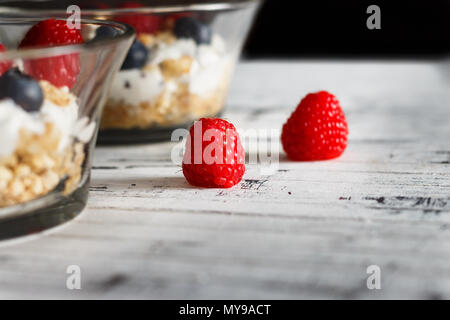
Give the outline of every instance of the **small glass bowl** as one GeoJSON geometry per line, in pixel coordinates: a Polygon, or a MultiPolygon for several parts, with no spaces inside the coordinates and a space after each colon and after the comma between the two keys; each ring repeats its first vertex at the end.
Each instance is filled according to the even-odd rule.
{"type": "Polygon", "coordinates": [[[93,149],[95,144],[102,109],[113,77],[118,71],[136,35],[131,27],[116,22],[81,20],[80,29],[84,44],[47,47],[17,48],[28,29],[44,18],[4,18],[0,19],[0,41],[7,50],[0,53],[0,134],[0,239],[18,236],[49,228],[76,216],[86,205],[93,149]],[[115,36],[96,38],[96,29],[101,28],[114,30],[115,36]]]}
{"type": "MultiPolygon", "coordinates": [[[[102,117],[99,139],[99,143],[134,143],[170,140],[172,131],[177,128],[190,126],[192,122],[202,117],[211,117],[218,116],[224,108],[233,71],[254,16],[260,4],[259,0],[241,0],[217,2],[197,0],[192,1],[168,0],[161,1],[149,0],[130,3],[129,1],[87,1],[83,0],[78,2],[85,17],[120,21],[132,25],[137,31],[137,42],[132,47],[120,71],[115,78],[102,117]]],[[[38,10],[31,10],[30,2],[21,2],[19,7],[28,7],[27,11],[66,15],[64,8],[70,3],[59,1],[39,1],[38,10]]]]}

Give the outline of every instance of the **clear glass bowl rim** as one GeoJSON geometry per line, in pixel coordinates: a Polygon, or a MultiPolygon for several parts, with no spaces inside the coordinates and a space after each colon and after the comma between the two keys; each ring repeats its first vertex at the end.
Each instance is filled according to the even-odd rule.
{"type": "MultiPolygon", "coordinates": [[[[19,59],[35,59],[62,55],[79,52],[84,52],[96,50],[112,45],[117,44],[123,41],[134,38],[135,34],[135,30],[129,25],[114,21],[86,19],[82,18],[79,22],[83,25],[91,24],[90,25],[108,26],[120,29],[124,31],[123,33],[109,38],[96,39],[94,38],[90,41],[80,44],[62,45],[51,47],[21,48],[23,49],[11,49],[4,52],[0,52],[0,61],[19,59]]],[[[3,24],[8,25],[38,22],[47,19],[56,18],[51,16],[43,17],[34,15],[33,18],[29,15],[25,17],[10,16],[12,17],[0,16],[0,25],[3,24]]],[[[67,20],[67,18],[58,18],[58,20],[67,20]]]]}
{"type": "MultiPolygon", "coordinates": [[[[234,2],[214,1],[210,3],[196,3],[181,5],[172,5],[166,6],[162,5],[148,6],[137,8],[119,8],[97,9],[82,9],[82,13],[89,15],[103,15],[108,16],[120,14],[134,14],[139,13],[143,14],[158,13],[171,13],[189,11],[218,11],[235,10],[247,8],[261,3],[265,0],[238,0],[234,2]]],[[[0,5],[0,14],[18,14],[26,16],[34,15],[38,14],[55,15],[67,14],[63,9],[29,9],[17,7],[11,7],[0,5]]]]}

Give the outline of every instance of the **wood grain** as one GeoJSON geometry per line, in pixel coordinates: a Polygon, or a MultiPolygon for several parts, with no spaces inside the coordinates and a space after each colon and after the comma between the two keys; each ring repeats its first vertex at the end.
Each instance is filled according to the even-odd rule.
{"type": "Polygon", "coordinates": [[[279,129],[300,98],[308,92],[327,89],[339,97],[347,115],[351,132],[349,148],[342,158],[333,161],[313,163],[294,163],[281,156],[279,167],[272,176],[263,176],[258,165],[249,165],[243,183],[230,190],[203,190],[190,187],[184,180],[180,166],[172,163],[170,156],[173,144],[100,148],[96,150],[88,208],[75,221],[40,235],[2,243],[0,249],[0,298],[57,298],[248,299],[289,299],[293,298],[350,299],[408,298],[431,299],[450,298],[450,139],[449,76],[444,62],[294,62],[260,61],[239,64],[225,116],[243,130],[263,128],[279,129]],[[67,265],[80,265],[82,272],[82,290],[72,291],[65,289],[67,265]],[[368,291],[366,268],[376,264],[382,269],[382,291],[368,291]]]}

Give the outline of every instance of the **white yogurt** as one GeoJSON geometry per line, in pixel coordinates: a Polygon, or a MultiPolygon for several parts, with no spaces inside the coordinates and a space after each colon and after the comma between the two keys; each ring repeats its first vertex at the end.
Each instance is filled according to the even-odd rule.
{"type": "Polygon", "coordinates": [[[37,134],[42,134],[45,130],[45,123],[53,123],[60,131],[62,136],[57,150],[62,150],[72,143],[74,137],[85,143],[89,142],[94,134],[95,128],[95,123],[89,123],[89,119],[86,117],[78,120],[78,115],[79,107],[74,97],[67,106],[61,107],[56,105],[49,100],[45,100],[39,112],[35,112],[29,113],[24,110],[11,99],[7,98],[0,101],[0,157],[8,156],[15,151],[19,136],[20,130],[24,129],[37,134]]]}
{"type": "MultiPolygon", "coordinates": [[[[189,83],[189,91],[194,94],[201,95],[206,95],[217,88],[222,80],[224,74],[231,65],[232,58],[226,54],[224,40],[219,36],[215,34],[210,45],[197,45],[193,39],[179,39],[169,44],[161,42],[150,48],[151,55],[146,66],[158,66],[162,61],[170,59],[179,59],[187,55],[195,60],[189,74],[178,79],[179,82],[189,83]]],[[[149,70],[123,70],[114,78],[109,98],[115,101],[125,101],[129,104],[138,107],[140,103],[152,101],[158,97],[163,91],[173,89],[174,82],[165,82],[161,71],[156,67],[149,70]]]]}
{"type": "Polygon", "coordinates": [[[28,113],[21,108],[12,100],[8,98],[0,101],[0,157],[8,156],[14,152],[16,147],[20,129],[25,128],[30,131],[39,134],[44,132],[44,125],[37,114],[28,113]]]}
{"type": "Polygon", "coordinates": [[[165,88],[164,79],[159,69],[155,68],[155,70],[147,71],[134,69],[121,71],[117,74],[113,81],[109,98],[116,101],[120,101],[123,100],[132,105],[137,106],[142,102],[151,101],[157,98],[165,88]]]}
{"type": "Polygon", "coordinates": [[[196,58],[198,48],[194,40],[190,39],[179,39],[170,44],[168,44],[163,42],[159,43],[154,47],[150,48],[151,54],[149,64],[153,65],[157,65],[163,61],[169,59],[179,59],[184,56],[188,56],[196,58]]]}

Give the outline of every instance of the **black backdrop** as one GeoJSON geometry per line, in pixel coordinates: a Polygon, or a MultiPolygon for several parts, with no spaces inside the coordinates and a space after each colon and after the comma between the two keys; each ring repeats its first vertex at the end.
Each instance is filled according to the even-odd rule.
{"type": "MultiPolygon", "coordinates": [[[[438,57],[448,55],[450,42],[450,0],[265,0],[251,33],[244,52],[249,57],[346,57],[357,58],[388,56],[402,57],[438,57]],[[381,8],[382,30],[367,30],[366,23],[368,16],[366,12],[368,7],[374,4],[381,8]]],[[[96,0],[1,0],[0,4],[11,3],[21,6],[42,8],[44,1],[55,3],[64,8],[69,4],[89,3],[95,4],[96,0]]],[[[202,2],[239,1],[236,0],[148,0],[155,4],[164,4],[202,2]]],[[[125,0],[98,0],[111,5],[125,0]]]]}
{"type": "Polygon", "coordinates": [[[418,57],[434,57],[449,54],[450,32],[450,0],[408,0],[389,0],[381,1],[347,0],[343,1],[333,0],[317,0],[313,1],[297,0],[266,0],[257,19],[246,46],[245,54],[249,57],[357,57],[390,56],[403,57],[407,56],[418,57]],[[368,7],[373,4],[378,5],[381,9],[382,30],[367,30],[366,21],[369,16],[366,12],[368,7]]]}

